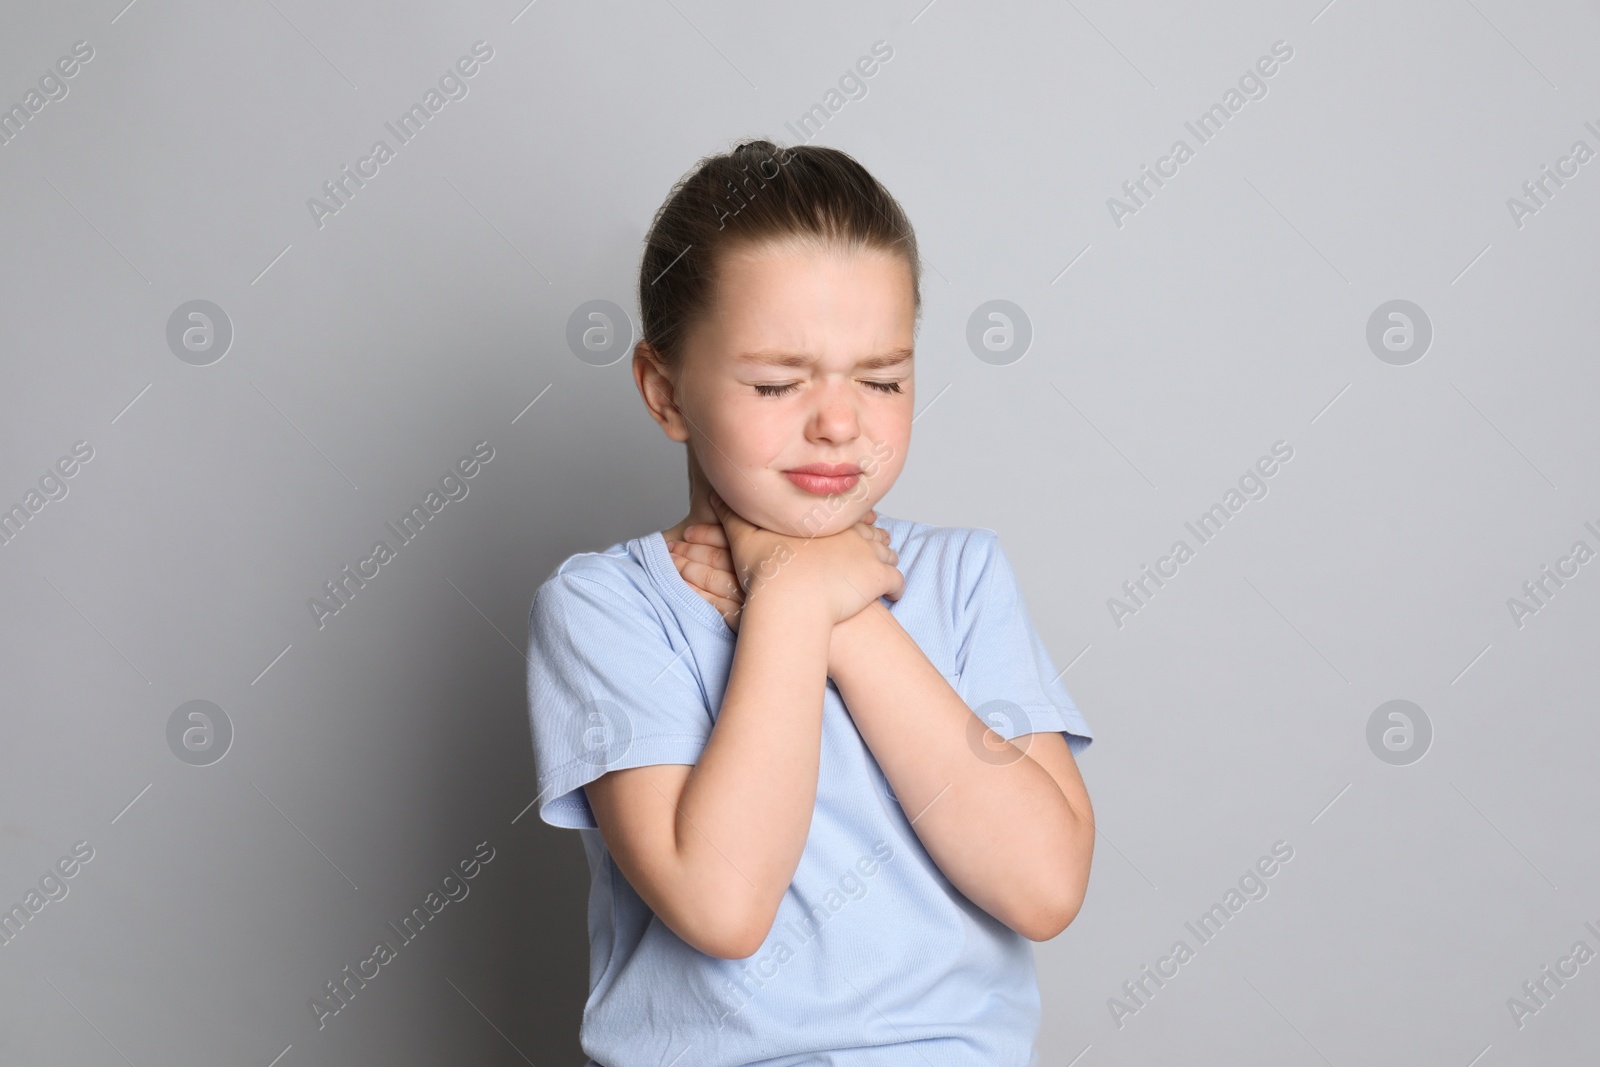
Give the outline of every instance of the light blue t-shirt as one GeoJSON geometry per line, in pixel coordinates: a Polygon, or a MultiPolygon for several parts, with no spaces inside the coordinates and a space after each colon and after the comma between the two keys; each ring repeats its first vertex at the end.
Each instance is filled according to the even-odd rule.
{"type": "MultiPolygon", "coordinates": [[[[614,864],[581,787],[607,771],[657,763],[695,764],[717,719],[737,639],[717,611],[682,579],[659,531],[599,551],[573,554],[538,588],[530,613],[528,688],[541,818],[550,825],[580,829],[589,861],[590,990],[579,1035],[583,1050],[599,1067],[1033,1067],[1040,1006],[1031,942],[984,912],[950,883],[924,848],[830,679],[825,690],[817,800],[802,858],[762,948],[744,960],[725,960],[696,951],[656,918],[614,864]]],[[[1032,732],[1063,731],[1075,756],[1093,739],[1027,614],[1014,574],[993,530],[936,526],[879,516],[906,582],[900,601],[881,600],[972,709],[1005,739],[1032,732]]]]}

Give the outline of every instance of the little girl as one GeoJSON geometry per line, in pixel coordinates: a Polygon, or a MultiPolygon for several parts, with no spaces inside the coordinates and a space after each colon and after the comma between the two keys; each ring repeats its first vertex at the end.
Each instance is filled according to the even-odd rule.
{"type": "Polygon", "coordinates": [[[592,1067],[1022,1067],[1034,1064],[1040,1005],[1030,941],[1052,939],[1075,918],[1086,892],[1094,835],[1092,808],[1073,758],[1093,739],[1031,623],[1010,564],[991,529],[933,526],[875,514],[905,464],[913,415],[913,344],[921,307],[916,239],[899,204],[857,161],[835,149],[755,141],[704,160],[670,192],[647,235],[638,285],[642,326],[632,370],[647,409],[670,439],[687,444],[690,513],[670,528],[567,559],[537,590],[530,613],[528,689],[542,820],[581,831],[590,867],[590,989],[579,1038],[592,1067]]]}

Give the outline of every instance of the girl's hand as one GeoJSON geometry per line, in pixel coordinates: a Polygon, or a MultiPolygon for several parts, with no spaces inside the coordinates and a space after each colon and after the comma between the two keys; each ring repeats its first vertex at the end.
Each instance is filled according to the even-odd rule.
{"type": "Polygon", "coordinates": [[[715,608],[734,632],[738,633],[744,602],[744,594],[734,574],[731,554],[728,549],[726,536],[720,521],[707,524],[692,524],[684,529],[682,541],[669,542],[668,547],[678,572],[685,582],[715,608]]]}
{"type": "MultiPolygon", "coordinates": [[[[672,542],[668,546],[681,577],[719,612],[732,630],[738,633],[744,602],[744,593],[738,582],[724,526],[719,521],[705,524],[693,524],[685,528],[682,541],[672,542]]],[[[877,518],[875,510],[868,510],[860,522],[870,526],[877,518]]]]}
{"type": "Polygon", "coordinates": [[[720,523],[735,580],[746,598],[756,590],[776,583],[802,597],[809,596],[818,601],[829,622],[835,625],[854,616],[882,595],[896,601],[904,591],[904,577],[896,567],[898,556],[889,545],[889,533],[862,520],[830,536],[810,537],[780,534],[757,526],[732,510],[713,490],[709,499],[720,523]]]}

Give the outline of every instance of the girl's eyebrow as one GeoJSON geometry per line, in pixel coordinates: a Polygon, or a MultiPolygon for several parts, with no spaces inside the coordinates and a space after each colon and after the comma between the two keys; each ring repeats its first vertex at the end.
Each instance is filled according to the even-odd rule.
{"type": "MultiPolygon", "coordinates": [[[[735,358],[742,363],[757,363],[783,367],[800,368],[811,366],[817,362],[817,358],[803,354],[778,351],[760,351],[740,354],[735,358]]],[[[875,370],[897,365],[912,359],[915,351],[910,348],[903,348],[863,358],[857,362],[857,368],[875,370]]]]}

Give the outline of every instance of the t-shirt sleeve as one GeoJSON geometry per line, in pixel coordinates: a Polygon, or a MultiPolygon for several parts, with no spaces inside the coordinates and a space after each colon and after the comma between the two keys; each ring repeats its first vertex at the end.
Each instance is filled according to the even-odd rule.
{"type": "Polygon", "coordinates": [[[1012,567],[993,530],[977,529],[962,554],[963,635],[957,657],[962,694],[974,711],[1000,736],[1008,740],[1028,733],[1061,731],[1074,757],[1092,742],[1094,735],[1058,675],[1058,671],[1032,623],[1012,567]]]}
{"type": "Polygon", "coordinates": [[[540,818],[550,825],[567,828],[598,828],[582,786],[611,770],[663,763],[695,764],[710,735],[713,722],[698,680],[687,663],[688,647],[675,648],[650,601],[640,593],[616,589],[593,578],[558,573],[539,587],[530,610],[527,685],[540,818]]]}

